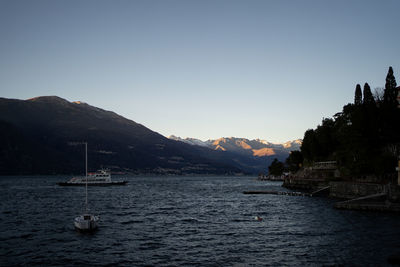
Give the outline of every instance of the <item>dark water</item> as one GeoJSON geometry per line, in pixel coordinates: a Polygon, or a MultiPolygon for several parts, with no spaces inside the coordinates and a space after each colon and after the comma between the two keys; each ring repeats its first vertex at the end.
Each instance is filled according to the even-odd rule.
{"type": "Polygon", "coordinates": [[[68,266],[72,265],[179,266],[197,265],[206,266],[236,266],[357,265],[362,266],[387,265],[387,257],[400,249],[400,215],[333,210],[332,205],[333,201],[329,199],[275,195],[243,195],[243,190],[283,190],[278,182],[260,182],[250,177],[129,177],[129,185],[124,186],[88,188],[90,209],[101,216],[100,230],[93,234],[80,234],[73,230],[73,218],[83,210],[84,187],[58,187],[55,183],[68,177],[0,177],[0,265],[35,265],[68,266]],[[260,215],[264,220],[260,222],[253,218],[260,215]]]}

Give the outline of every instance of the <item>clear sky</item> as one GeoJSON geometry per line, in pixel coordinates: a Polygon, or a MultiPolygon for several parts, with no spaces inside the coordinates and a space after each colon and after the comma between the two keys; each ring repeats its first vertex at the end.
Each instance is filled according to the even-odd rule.
{"type": "Polygon", "coordinates": [[[355,84],[368,82],[372,88],[384,86],[388,67],[393,66],[396,78],[400,82],[400,1],[379,0],[375,1],[273,0],[214,1],[200,0],[172,1],[168,0],[118,1],[38,0],[32,1],[0,0],[0,97],[24,99],[45,95],[56,95],[71,101],[79,100],[120,114],[166,136],[173,134],[178,136],[205,139],[231,136],[264,139],[274,142],[282,142],[303,137],[305,130],[316,127],[324,117],[330,117],[341,110],[343,105],[353,101],[355,84]]]}

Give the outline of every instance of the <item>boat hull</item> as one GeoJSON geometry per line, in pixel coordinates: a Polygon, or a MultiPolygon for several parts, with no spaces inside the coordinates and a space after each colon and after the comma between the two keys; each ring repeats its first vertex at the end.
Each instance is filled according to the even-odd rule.
{"type": "Polygon", "coordinates": [[[81,232],[93,232],[97,230],[98,228],[98,217],[93,215],[85,214],[86,215],[82,215],[75,218],[74,223],[75,229],[81,232]]]}
{"type": "MultiPolygon", "coordinates": [[[[126,185],[127,183],[127,181],[115,181],[111,182],[103,183],[105,182],[99,182],[87,183],[88,186],[104,186],[121,185],[126,185]]],[[[86,186],[86,183],[84,182],[80,183],[62,182],[61,182],[56,183],[61,186],[86,186]]]]}

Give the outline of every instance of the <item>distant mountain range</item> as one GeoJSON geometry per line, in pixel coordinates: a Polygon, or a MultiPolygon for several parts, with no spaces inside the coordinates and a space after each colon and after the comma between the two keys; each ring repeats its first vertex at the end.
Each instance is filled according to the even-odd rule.
{"type": "Polygon", "coordinates": [[[192,145],[207,147],[216,150],[227,151],[260,157],[265,156],[269,156],[276,155],[282,153],[289,153],[294,150],[299,150],[302,143],[301,139],[286,142],[281,144],[277,144],[269,142],[265,140],[255,139],[256,140],[251,140],[244,138],[229,137],[225,137],[213,140],[210,139],[206,141],[201,140],[193,138],[185,138],[185,139],[172,135],[167,138],[174,140],[186,143],[192,145]]]}
{"type": "Polygon", "coordinates": [[[273,158],[285,159],[290,150],[295,150],[297,142],[278,145],[259,140],[251,140],[235,138],[223,138],[204,142],[194,139],[167,138],[131,120],[125,118],[113,112],[104,110],[81,102],[70,102],[56,96],[46,96],[25,100],[0,98],[0,175],[43,174],[82,174],[84,170],[84,150],[82,146],[70,146],[69,143],[75,141],[88,141],[88,148],[89,170],[95,170],[104,167],[116,172],[167,174],[233,174],[256,173],[266,169],[273,158]]]}
{"type": "Polygon", "coordinates": [[[282,161],[286,159],[291,151],[299,150],[302,143],[301,139],[286,142],[281,144],[277,144],[258,139],[250,140],[245,138],[225,137],[214,140],[203,141],[195,138],[182,138],[172,135],[168,137],[173,140],[179,141],[194,146],[206,147],[213,150],[228,152],[237,156],[233,159],[240,167],[253,172],[266,172],[266,169],[275,157],[282,161]]]}

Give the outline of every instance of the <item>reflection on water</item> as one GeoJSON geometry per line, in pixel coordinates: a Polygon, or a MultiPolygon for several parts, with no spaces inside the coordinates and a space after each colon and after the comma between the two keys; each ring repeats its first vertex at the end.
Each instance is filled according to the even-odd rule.
{"type": "Polygon", "coordinates": [[[60,187],[54,184],[67,177],[0,177],[0,265],[54,265],[139,265],[186,266],[190,264],[231,266],[236,265],[366,265],[385,265],[387,257],[400,249],[400,215],[333,210],[330,199],[273,195],[243,195],[242,190],[283,190],[278,182],[260,182],[251,177],[130,177],[128,186],[89,187],[89,205],[92,211],[100,215],[100,230],[93,234],[81,234],[74,231],[72,219],[84,209],[84,187],[60,187]],[[255,220],[255,216],[263,217],[263,221],[255,220]]]}

